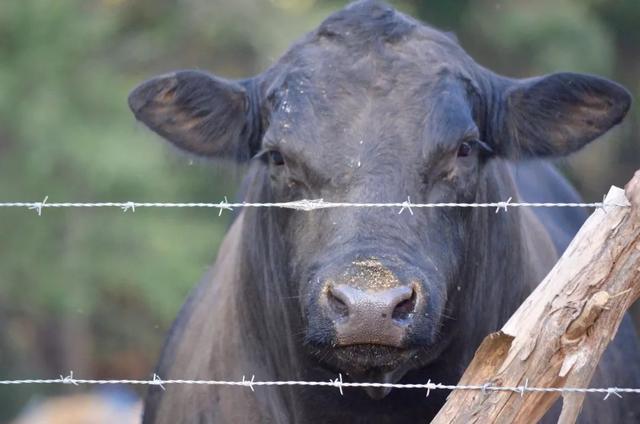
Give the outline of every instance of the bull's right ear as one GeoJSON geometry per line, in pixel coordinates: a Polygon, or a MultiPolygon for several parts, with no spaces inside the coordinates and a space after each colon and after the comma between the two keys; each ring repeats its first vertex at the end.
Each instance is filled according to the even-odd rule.
{"type": "Polygon", "coordinates": [[[251,157],[259,142],[259,123],[258,108],[251,104],[251,97],[248,92],[251,82],[233,82],[224,80],[199,71],[181,71],[153,78],[141,84],[131,92],[128,99],[129,105],[136,118],[152,130],[184,151],[200,156],[215,158],[232,158],[238,160],[245,160],[251,157]]]}
{"type": "Polygon", "coordinates": [[[497,139],[502,142],[495,147],[497,154],[511,158],[532,158],[565,156],[577,151],[621,122],[629,110],[632,101],[630,93],[622,86],[606,79],[590,75],[562,72],[535,78],[520,80],[502,79],[502,100],[498,106],[497,121],[497,139]]]}

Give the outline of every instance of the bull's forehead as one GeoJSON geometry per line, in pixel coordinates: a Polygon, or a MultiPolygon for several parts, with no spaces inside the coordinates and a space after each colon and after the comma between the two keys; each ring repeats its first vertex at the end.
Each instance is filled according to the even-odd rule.
{"type": "Polygon", "coordinates": [[[312,80],[316,85],[339,89],[346,83],[350,87],[376,88],[380,90],[420,85],[441,75],[451,74],[469,78],[473,62],[455,40],[443,33],[418,22],[389,8],[390,17],[381,22],[372,11],[367,14],[355,14],[348,8],[331,17],[317,29],[292,46],[275,67],[275,74],[280,76],[279,81],[305,77],[312,80]]]}
{"type": "Polygon", "coordinates": [[[380,74],[386,74],[387,79],[412,82],[418,80],[408,75],[403,79],[393,72],[403,71],[436,75],[445,71],[465,73],[465,69],[473,62],[452,36],[425,25],[381,3],[366,0],[354,3],[329,17],[315,30],[296,43],[282,59],[281,63],[313,73],[333,79],[342,73],[354,82],[370,82],[379,83],[385,80],[380,74]]]}
{"type": "MultiPolygon", "coordinates": [[[[423,131],[432,129],[441,121],[461,124],[460,131],[466,131],[468,111],[459,104],[466,96],[471,78],[465,68],[463,60],[446,60],[435,51],[444,47],[427,40],[422,42],[406,41],[400,49],[397,45],[384,45],[376,49],[354,51],[347,47],[337,44],[325,48],[322,43],[310,44],[299,49],[295,65],[284,66],[270,92],[273,110],[268,142],[286,144],[285,148],[325,154],[327,149],[339,148],[341,152],[356,148],[361,151],[361,144],[376,145],[381,149],[389,149],[388,155],[394,156],[420,153],[419,141],[425,139],[423,131]],[[419,53],[421,47],[432,47],[419,53]]],[[[435,143],[444,142],[436,136],[426,138],[435,143]]],[[[373,155],[381,152],[368,149],[373,155]]]]}
{"type": "MultiPolygon", "coordinates": [[[[430,130],[429,118],[437,125],[438,120],[461,124],[456,130],[463,133],[468,130],[468,111],[459,105],[460,97],[451,94],[465,91],[473,81],[474,63],[451,37],[415,21],[383,5],[365,1],[353,5],[329,18],[316,30],[294,45],[286,55],[270,70],[267,82],[267,93],[272,102],[273,111],[271,125],[266,139],[267,147],[277,147],[321,170],[342,167],[359,167],[364,162],[371,164],[398,159],[410,164],[412,159],[421,160],[425,129],[430,130]],[[437,118],[446,113],[446,119],[437,118]]],[[[434,143],[442,142],[438,134],[427,138],[434,143]]]]}

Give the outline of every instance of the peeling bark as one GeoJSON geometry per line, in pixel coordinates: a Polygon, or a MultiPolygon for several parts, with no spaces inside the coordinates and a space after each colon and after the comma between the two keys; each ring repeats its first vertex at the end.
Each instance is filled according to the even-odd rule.
{"type": "MultiPolygon", "coordinates": [[[[588,387],[601,355],[614,336],[626,311],[640,295],[640,170],[626,186],[626,191],[612,186],[605,203],[625,204],[631,207],[610,207],[596,210],[585,223],[556,265],[499,332],[488,336],[481,345],[460,381],[460,385],[481,385],[488,383],[497,386],[517,387],[525,385],[532,387],[588,387]]],[[[476,391],[454,390],[432,423],[531,423],[540,420],[557,399],[561,393],[528,393],[523,396],[518,392],[498,391],[476,391]]],[[[574,423],[579,415],[584,398],[584,393],[564,393],[560,423],[574,423]]]]}

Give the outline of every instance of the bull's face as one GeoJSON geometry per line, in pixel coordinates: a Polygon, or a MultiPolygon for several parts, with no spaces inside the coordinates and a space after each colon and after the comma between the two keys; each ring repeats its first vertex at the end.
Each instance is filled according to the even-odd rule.
{"type": "MultiPolygon", "coordinates": [[[[285,74],[268,88],[269,125],[260,144],[269,166],[273,193],[276,200],[315,199],[353,203],[410,201],[424,203],[473,201],[481,169],[491,154],[491,148],[481,138],[481,98],[458,60],[446,63],[439,59],[457,46],[443,35],[417,55],[418,43],[351,45],[322,33],[315,42],[298,49],[285,74]]],[[[355,208],[338,208],[290,214],[282,233],[289,244],[291,277],[299,286],[300,307],[306,324],[305,341],[311,352],[327,366],[359,380],[393,382],[406,372],[436,356],[447,343],[439,338],[449,291],[459,286],[470,210],[452,209],[404,209],[355,208]]],[[[374,397],[386,394],[385,390],[369,390],[374,397]]]]}
{"type": "MultiPolygon", "coordinates": [[[[137,118],[182,149],[201,156],[251,159],[269,169],[271,197],[262,201],[321,199],[336,202],[402,202],[410,196],[413,203],[470,202],[476,200],[485,165],[496,156],[505,159],[569,154],[620,122],[629,107],[630,97],[622,87],[597,77],[573,74],[557,74],[529,80],[507,80],[478,67],[449,36],[420,25],[384,7],[364,1],[333,17],[295,46],[272,69],[250,80],[231,82],[195,71],[183,71],[149,80],[132,92],[129,103],[137,118]]],[[[447,317],[456,313],[446,309],[452,293],[473,282],[464,281],[464,262],[474,228],[470,209],[408,209],[403,212],[384,208],[341,208],[302,212],[284,212],[279,235],[286,239],[290,280],[299,288],[300,311],[305,327],[305,341],[311,353],[326,366],[358,378],[390,382],[399,379],[409,369],[427,363],[448,343],[443,330],[447,317]]],[[[385,395],[386,391],[370,391],[373,396],[385,395]]]]}

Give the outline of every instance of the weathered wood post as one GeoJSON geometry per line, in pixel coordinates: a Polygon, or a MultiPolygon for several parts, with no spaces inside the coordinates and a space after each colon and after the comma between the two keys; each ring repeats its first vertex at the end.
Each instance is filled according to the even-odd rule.
{"type": "MultiPolygon", "coordinates": [[[[626,186],[626,191],[612,186],[604,204],[628,205],[630,207],[605,207],[594,212],[579,231],[565,253],[543,281],[514,314],[501,330],[485,338],[460,381],[459,385],[482,385],[488,382],[495,386],[512,387],[587,387],[603,352],[613,338],[626,311],[640,294],[640,170],[626,186]]],[[[514,391],[474,391],[458,389],[452,392],[433,423],[533,423],[540,419],[560,396],[558,392],[528,392],[523,395],[514,391]]],[[[560,423],[573,423],[580,412],[585,393],[564,393],[560,423]]]]}

